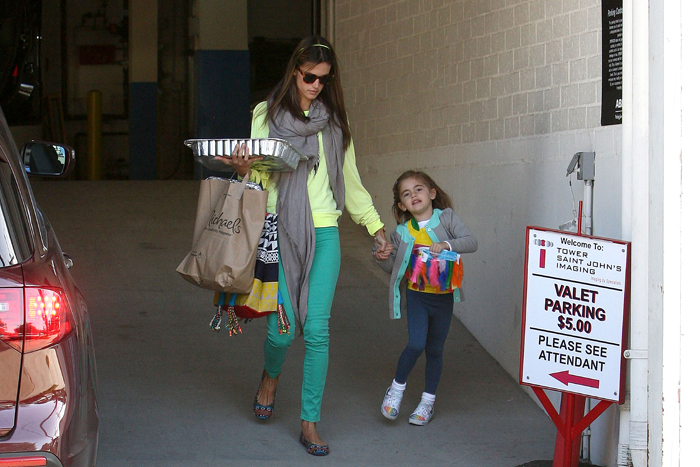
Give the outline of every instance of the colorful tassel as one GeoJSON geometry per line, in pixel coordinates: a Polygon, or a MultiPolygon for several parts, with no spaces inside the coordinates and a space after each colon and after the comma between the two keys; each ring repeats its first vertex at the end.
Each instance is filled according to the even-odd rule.
{"type": "Polygon", "coordinates": [[[443,291],[447,290],[450,287],[447,281],[449,273],[449,261],[443,260],[439,260],[439,275],[438,279],[440,286],[440,290],[443,291]]]}
{"type": "Polygon", "coordinates": [[[416,255],[412,254],[409,260],[409,263],[406,269],[406,271],[404,275],[407,280],[410,280],[411,274],[415,266],[416,259],[416,255]]]}
{"type": "Polygon", "coordinates": [[[213,332],[219,332],[221,327],[222,308],[224,308],[221,306],[217,306],[217,311],[215,315],[210,322],[210,326],[213,332]]]}
{"type": "Polygon", "coordinates": [[[431,285],[430,282],[431,273],[432,267],[432,261],[430,256],[426,257],[428,258],[424,258],[425,268],[425,281],[426,281],[424,285],[431,285]]]}
{"type": "Polygon", "coordinates": [[[430,263],[429,280],[431,286],[440,286],[439,279],[439,260],[436,258],[431,258],[430,263]]]}
{"type": "Polygon", "coordinates": [[[420,277],[421,281],[419,285],[419,290],[422,291],[425,289],[426,284],[428,284],[427,270],[427,266],[426,262],[423,262],[421,258],[420,265],[420,277]]]}
{"type": "Polygon", "coordinates": [[[226,307],[228,318],[226,326],[229,332],[229,336],[236,334],[242,333],[242,330],[240,326],[239,319],[234,310],[233,307],[226,307]]]}
{"type": "Polygon", "coordinates": [[[290,334],[289,330],[290,328],[290,324],[288,319],[283,305],[279,304],[277,309],[278,319],[278,330],[279,334],[290,334]]]}
{"type": "Polygon", "coordinates": [[[456,289],[460,288],[462,280],[463,274],[463,269],[461,259],[454,264],[453,271],[450,284],[452,289],[456,289]]]}
{"type": "Polygon", "coordinates": [[[409,279],[412,283],[417,284],[419,283],[419,278],[421,273],[421,269],[425,266],[422,260],[418,255],[415,255],[415,260],[413,263],[411,271],[411,275],[409,279]]]}
{"type": "Polygon", "coordinates": [[[278,322],[277,320],[279,334],[290,334],[289,330],[291,326],[285,311],[283,304],[283,300],[282,296],[278,292],[278,304],[277,308],[278,322]]]}

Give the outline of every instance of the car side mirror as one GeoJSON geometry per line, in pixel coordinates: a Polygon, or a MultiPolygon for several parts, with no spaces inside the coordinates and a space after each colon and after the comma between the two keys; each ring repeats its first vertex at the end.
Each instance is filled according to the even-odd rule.
{"type": "Polygon", "coordinates": [[[73,167],[75,162],[75,151],[69,146],[52,143],[33,141],[25,144],[22,150],[22,160],[26,171],[32,175],[61,177],[68,174],[73,167]]]}

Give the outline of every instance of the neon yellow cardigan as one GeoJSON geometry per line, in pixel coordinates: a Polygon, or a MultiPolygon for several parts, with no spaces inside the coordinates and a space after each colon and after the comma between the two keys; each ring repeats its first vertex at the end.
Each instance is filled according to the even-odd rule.
{"type": "MultiPolygon", "coordinates": [[[[367,228],[369,234],[373,235],[384,226],[373,204],[371,196],[363,186],[357,169],[354,145],[352,141],[345,153],[343,172],[345,184],[345,206],[353,221],[367,228]]],[[[318,136],[319,142],[320,160],[318,170],[310,172],[307,183],[310,204],[313,220],[315,227],[337,227],[341,211],[337,209],[337,205],[333,196],[328,175],[321,133],[319,131],[318,136]]],[[[267,206],[268,212],[276,213],[276,207],[278,192],[269,172],[251,169],[250,180],[262,184],[263,188],[269,192],[267,206]]],[[[262,102],[254,108],[251,129],[251,138],[267,138],[269,134],[269,128],[265,119],[267,108],[267,102],[262,102]]]]}

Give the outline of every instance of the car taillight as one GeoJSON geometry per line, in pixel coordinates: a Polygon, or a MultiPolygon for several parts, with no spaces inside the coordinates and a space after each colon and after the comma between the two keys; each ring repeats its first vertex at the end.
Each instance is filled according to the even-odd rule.
{"type": "Polygon", "coordinates": [[[44,348],[57,343],[71,333],[72,325],[63,295],[57,291],[45,288],[27,287],[24,290],[24,300],[22,288],[10,288],[0,289],[0,339],[19,351],[29,352],[44,348]]]}
{"type": "Polygon", "coordinates": [[[25,353],[44,348],[57,343],[70,334],[72,327],[69,317],[69,313],[62,295],[58,292],[51,289],[27,287],[25,291],[25,304],[24,349],[25,353]]]}
{"type": "Polygon", "coordinates": [[[35,467],[46,466],[47,462],[46,458],[38,456],[32,456],[28,457],[20,457],[4,458],[0,458],[0,467],[35,467]]]}
{"type": "Polygon", "coordinates": [[[32,456],[28,457],[20,457],[4,458],[0,458],[0,467],[35,467],[46,466],[47,462],[46,458],[38,456],[32,456]]]}
{"type": "Polygon", "coordinates": [[[23,302],[23,290],[20,288],[4,288],[0,290],[0,339],[19,351],[22,352],[23,336],[22,328],[24,311],[23,302]]]}

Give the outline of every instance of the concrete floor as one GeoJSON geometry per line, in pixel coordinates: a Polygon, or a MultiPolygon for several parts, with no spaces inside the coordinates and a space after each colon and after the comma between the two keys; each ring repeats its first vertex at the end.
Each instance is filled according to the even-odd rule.
{"type": "Polygon", "coordinates": [[[289,351],[278,389],[274,416],[265,423],[253,418],[252,403],[262,369],[265,326],[262,320],[246,324],[240,336],[213,333],[207,326],[214,312],[210,293],[185,282],[174,270],[190,248],[199,182],[185,181],[155,182],[38,182],[33,183],[36,197],[55,227],[64,250],[74,259],[73,273],[89,302],[98,362],[101,422],[98,467],[138,466],[293,466],[319,462],[324,465],[453,465],[479,467],[513,467],[537,460],[551,460],[556,432],[553,423],[479,344],[458,320],[454,320],[446,346],[444,369],[433,421],[426,427],[410,426],[406,419],[421,397],[424,359],[420,360],[409,380],[403,411],[396,422],[387,421],[379,412],[384,391],[392,379],[397,359],[407,339],[404,320],[389,320],[387,308],[387,276],[374,264],[369,252],[372,242],[365,231],[346,219],[341,222],[342,266],[332,314],[330,366],[319,432],[332,448],[329,457],[316,459],[306,453],[298,441],[303,341],[296,340],[289,351]]]}

